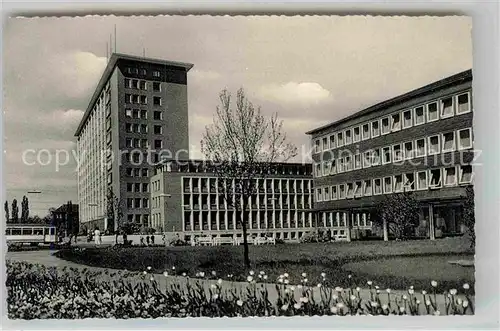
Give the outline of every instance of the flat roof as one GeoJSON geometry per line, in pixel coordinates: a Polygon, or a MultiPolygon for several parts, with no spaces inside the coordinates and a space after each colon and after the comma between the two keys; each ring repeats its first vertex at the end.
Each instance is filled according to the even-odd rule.
{"type": "Polygon", "coordinates": [[[184,68],[186,72],[190,70],[194,65],[190,63],[179,62],[159,59],[151,58],[147,58],[138,56],[119,53],[113,53],[110,58],[106,67],[92,96],[88,106],[80,123],[75,133],[75,136],[79,136],[83,127],[87,120],[95,104],[99,97],[102,90],[112,74],[119,60],[130,60],[134,61],[150,63],[162,65],[173,66],[184,68]]]}
{"type": "Polygon", "coordinates": [[[472,69],[468,69],[468,70],[461,72],[424,86],[403,94],[376,104],[343,118],[325,125],[306,132],[306,134],[310,135],[331,127],[335,126],[357,117],[364,115],[389,107],[407,100],[443,87],[462,81],[466,81],[472,79],[472,69]]]}
{"type": "MultiPolygon", "coordinates": [[[[160,168],[164,166],[168,163],[176,163],[180,165],[189,165],[187,164],[196,165],[212,165],[214,161],[212,160],[192,159],[188,159],[168,160],[168,159],[162,161],[154,166],[154,168],[160,168]]],[[[289,162],[272,162],[271,165],[274,166],[296,166],[307,167],[312,166],[312,163],[289,162]]],[[[260,162],[256,164],[260,163],[265,164],[265,162],[260,162]]]]}

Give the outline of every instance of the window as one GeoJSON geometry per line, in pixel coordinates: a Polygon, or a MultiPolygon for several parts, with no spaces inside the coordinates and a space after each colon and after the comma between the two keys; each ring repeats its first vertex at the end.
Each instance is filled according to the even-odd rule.
{"type": "Polygon", "coordinates": [[[457,115],[465,113],[470,112],[471,108],[470,106],[469,93],[465,93],[460,95],[457,97],[457,115]]]}
{"type": "Polygon", "coordinates": [[[153,114],[153,119],[156,120],[161,120],[163,119],[162,112],[160,111],[154,111],[153,114]]]}
{"type": "Polygon", "coordinates": [[[160,106],[162,104],[161,99],[161,97],[157,96],[153,96],[153,104],[157,106],[160,106]]]}
{"type": "Polygon", "coordinates": [[[141,119],[147,119],[147,110],[140,110],[140,115],[141,119]]]}
{"type": "Polygon", "coordinates": [[[445,181],[444,185],[447,186],[453,186],[457,184],[457,178],[456,169],[455,167],[451,167],[449,168],[445,168],[444,171],[445,181]]]}
{"type": "Polygon", "coordinates": [[[393,162],[403,161],[403,155],[402,151],[401,144],[396,144],[398,145],[393,145],[393,162]]]}
{"type": "Polygon", "coordinates": [[[139,119],[139,111],[138,109],[134,109],[133,112],[132,118],[133,117],[135,119],[139,119]]]}
{"type": "Polygon", "coordinates": [[[131,88],[136,89],[140,88],[139,87],[139,81],[135,79],[131,81],[131,88]]]}
{"type": "Polygon", "coordinates": [[[370,126],[367,122],[367,124],[363,124],[362,129],[362,140],[365,140],[370,139],[370,126]]]}
{"type": "Polygon", "coordinates": [[[321,202],[322,200],[322,188],[317,188],[317,202],[321,202]]]}
{"type": "Polygon", "coordinates": [[[416,107],[414,111],[414,119],[415,117],[414,124],[415,126],[420,125],[425,123],[425,117],[424,106],[418,106],[420,107],[416,107]]]}
{"type": "Polygon", "coordinates": [[[140,98],[140,103],[143,104],[147,104],[147,97],[143,95],[141,95],[140,98]]]}
{"type": "Polygon", "coordinates": [[[465,149],[471,148],[472,146],[471,129],[469,128],[467,129],[459,130],[458,133],[458,147],[460,150],[465,149]]]}
{"type": "Polygon", "coordinates": [[[411,191],[415,190],[415,178],[414,173],[406,173],[405,175],[404,173],[404,178],[403,187],[405,191],[411,191]]]}
{"type": "Polygon", "coordinates": [[[145,193],[149,192],[149,184],[147,183],[143,183],[142,186],[142,192],[147,192],[145,193]]]}
{"type": "Polygon", "coordinates": [[[427,118],[428,122],[430,122],[435,121],[439,119],[438,107],[436,102],[434,102],[427,105],[427,118]]]}
{"type": "Polygon", "coordinates": [[[389,147],[384,147],[382,152],[383,158],[382,163],[385,164],[386,164],[391,162],[391,148],[389,147]]]}
{"type": "Polygon", "coordinates": [[[346,189],[345,184],[340,184],[339,187],[339,199],[345,199],[346,197],[346,189]]]}
{"type": "Polygon", "coordinates": [[[382,134],[388,134],[390,131],[390,126],[389,117],[388,117],[381,119],[382,134]]]}
{"type": "Polygon", "coordinates": [[[124,84],[126,88],[130,88],[131,84],[131,80],[127,78],[125,78],[124,83],[124,84]]]}
{"type": "Polygon", "coordinates": [[[402,192],[403,190],[403,175],[395,175],[394,178],[394,192],[402,192]]]}
{"type": "Polygon", "coordinates": [[[126,138],[126,147],[130,147],[129,148],[133,147],[132,139],[130,138],[126,138]]]}
{"type": "Polygon", "coordinates": [[[428,185],[427,180],[427,173],[426,171],[422,171],[417,173],[418,182],[417,189],[419,190],[423,190],[427,189],[428,185]]]}
{"type": "Polygon", "coordinates": [[[364,196],[368,196],[372,195],[372,184],[371,180],[365,180],[363,183],[363,194],[364,196]]]}
{"type": "Polygon", "coordinates": [[[455,149],[455,133],[453,132],[448,132],[450,133],[445,133],[442,135],[442,139],[443,143],[442,150],[444,152],[454,151],[455,149]]]}
{"type": "Polygon", "coordinates": [[[160,82],[153,82],[153,91],[161,91],[161,86],[160,82]]]}
{"type": "Polygon", "coordinates": [[[405,142],[404,145],[404,157],[405,159],[409,159],[413,158],[414,154],[413,147],[413,141],[409,141],[411,142],[405,142]]]}
{"type": "Polygon", "coordinates": [[[126,123],[126,132],[131,133],[132,131],[132,124],[130,123],[126,123]]]}
{"type": "Polygon", "coordinates": [[[155,135],[159,135],[162,134],[162,126],[160,125],[154,125],[154,133],[155,135]]]}
{"type": "Polygon", "coordinates": [[[319,153],[320,151],[320,141],[318,138],[316,141],[315,139],[314,145],[314,149],[315,153],[319,153]]]}
{"type": "Polygon", "coordinates": [[[459,171],[459,183],[462,184],[466,184],[471,183],[473,178],[472,167],[471,165],[463,165],[465,166],[460,166],[459,171]]]}
{"type": "Polygon", "coordinates": [[[362,168],[361,159],[361,155],[359,153],[354,156],[354,168],[356,169],[360,169],[362,168]]]}
{"type": "Polygon", "coordinates": [[[336,200],[337,198],[337,186],[335,185],[333,186],[331,186],[331,198],[332,200],[336,200]]]}
{"type": "Polygon", "coordinates": [[[321,164],[319,163],[317,163],[315,167],[315,176],[317,177],[321,177],[321,164]]]}
{"type": "Polygon", "coordinates": [[[141,145],[142,147],[147,148],[149,147],[149,143],[147,139],[141,139],[141,145]]]}
{"type": "Polygon", "coordinates": [[[133,175],[133,169],[131,168],[127,168],[126,170],[126,174],[128,177],[132,177],[133,175]]]}
{"type": "Polygon", "coordinates": [[[412,118],[412,112],[411,110],[407,110],[403,112],[403,128],[409,128],[411,127],[413,123],[412,118]]]}
{"type": "Polygon", "coordinates": [[[438,154],[440,151],[440,146],[439,137],[437,134],[436,136],[432,136],[428,138],[428,155],[438,154]]]}
{"type": "Polygon", "coordinates": [[[329,175],[329,171],[328,166],[329,166],[329,162],[325,161],[323,161],[322,164],[322,175],[325,176],[329,175]]]}
{"type": "Polygon", "coordinates": [[[160,77],[160,71],[156,70],[154,70],[153,73],[153,77],[160,77]]]}
{"type": "Polygon", "coordinates": [[[125,103],[129,104],[132,103],[133,103],[132,96],[131,94],[125,94],[125,103]]]}
{"type": "Polygon", "coordinates": [[[372,151],[366,151],[365,153],[364,151],[363,166],[365,168],[371,167],[372,153],[372,151]]]}
{"type": "Polygon", "coordinates": [[[142,90],[147,90],[147,85],[146,81],[140,81],[139,84],[139,88],[142,90]]]}
{"type": "Polygon", "coordinates": [[[393,189],[392,184],[392,177],[385,177],[384,180],[384,193],[389,194],[387,193],[392,193],[393,189]]]}
{"type": "Polygon", "coordinates": [[[330,175],[333,175],[337,173],[337,171],[336,160],[334,159],[333,158],[330,162],[330,175]]]}
{"type": "Polygon", "coordinates": [[[145,76],[147,74],[147,70],[146,69],[142,69],[140,70],[141,74],[141,75],[145,76]]]}
{"type": "Polygon", "coordinates": [[[377,121],[373,121],[371,124],[372,128],[372,137],[378,137],[380,134],[380,124],[378,120],[377,121]]]}
{"type": "Polygon", "coordinates": [[[324,187],[324,201],[328,201],[330,200],[330,196],[329,187],[324,187]]]}
{"type": "Polygon", "coordinates": [[[375,149],[373,150],[372,151],[372,165],[375,166],[379,165],[381,161],[380,149],[375,149]]]}
{"type": "Polygon", "coordinates": [[[133,207],[133,199],[131,198],[127,198],[127,208],[132,209],[133,207]]]}
{"type": "Polygon", "coordinates": [[[340,173],[345,171],[345,163],[344,158],[340,158],[338,163],[338,168],[337,172],[340,173]]]}
{"type": "Polygon", "coordinates": [[[143,198],[142,203],[142,207],[145,208],[149,208],[149,199],[147,198],[143,198]]]}
{"type": "Polygon", "coordinates": [[[337,146],[340,147],[344,145],[343,132],[339,132],[338,134],[337,132],[337,146]]]}
{"type": "Polygon", "coordinates": [[[143,133],[147,133],[148,131],[148,126],[146,124],[142,124],[141,127],[141,132],[143,133]]]}
{"type": "Polygon", "coordinates": [[[398,131],[401,129],[401,114],[399,113],[395,114],[394,113],[391,117],[391,132],[398,131]]]}
{"type": "Polygon", "coordinates": [[[360,141],[361,140],[361,136],[360,127],[358,126],[359,127],[354,127],[353,130],[353,142],[355,142],[355,143],[360,141]]]}
{"type": "Polygon", "coordinates": [[[143,168],[142,171],[142,176],[144,177],[148,177],[148,170],[147,168],[143,168]]]}
{"type": "Polygon", "coordinates": [[[134,208],[141,208],[141,198],[135,198],[134,201],[134,208]]]}
{"type": "Polygon", "coordinates": [[[449,98],[445,98],[440,101],[441,109],[441,118],[445,118],[450,117],[454,115],[454,109],[453,98],[451,97],[447,97],[449,98]]]}
{"type": "Polygon", "coordinates": [[[429,187],[432,188],[437,188],[441,187],[442,182],[441,179],[441,170],[440,168],[438,169],[433,169],[429,170],[429,187]]]}
{"type": "Polygon", "coordinates": [[[133,184],[131,183],[127,183],[127,192],[132,192],[133,190],[133,184]]]}
{"type": "Polygon", "coordinates": [[[159,149],[163,148],[163,141],[161,140],[154,140],[154,147],[155,149],[159,149]]]}
{"type": "Polygon", "coordinates": [[[415,141],[416,147],[416,149],[414,153],[415,157],[421,157],[426,155],[426,142],[425,138],[421,138],[423,139],[418,139],[415,141]]]}
{"type": "Polygon", "coordinates": [[[330,144],[330,148],[332,149],[336,148],[335,139],[335,134],[333,134],[329,136],[330,144]]]}
{"type": "Polygon", "coordinates": [[[126,109],[126,117],[128,118],[132,118],[132,109],[126,109]]]}
{"type": "Polygon", "coordinates": [[[344,170],[347,171],[351,171],[352,169],[353,161],[352,163],[352,158],[351,156],[347,156],[346,158],[345,156],[344,166],[344,170]]]}
{"type": "Polygon", "coordinates": [[[352,143],[352,131],[353,130],[349,129],[345,131],[345,145],[348,145],[352,143]]]}
{"type": "Polygon", "coordinates": [[[379,195],[382,194],[382,180],[379,178],[373,180],[373,186],[374,190],[373,194],[375,195],[379,195]]]}
{"type": "Polygon", "coordinates": [[[362,195],[363,189],[362,191],[363,186],[361,181],[357,181],[356,183],[355,181],[354,196],[357,197],[361,197],[362,195]]]}
{"type": "Polygon", "coordinates": [[[354,184],[352,183],[347,183],[347,198],[353,198],[354,196],[354,184]]]}
{"type": "Polygon", "coordinates": [[[325,138],[322,138],[322,150],[324,151],[328,149],[328,142],[327,137],[323,137],[325,138]]]}

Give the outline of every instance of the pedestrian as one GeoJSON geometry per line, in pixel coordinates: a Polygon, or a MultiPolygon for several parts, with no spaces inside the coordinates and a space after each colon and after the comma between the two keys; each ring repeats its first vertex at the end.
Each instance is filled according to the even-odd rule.
{"type": "Polygon", "coordinates": [[[148,234],[146,237],[146,242],[149,247],[150,244],[150,237],[148,234]]]}
{"type": "Polygon", "coordinates": [[[144,243],[144,238],[141,234],[140,239],[140,245],[142,246],[146,245],[144,243]]]}
{"type": "Polygon", "coordinates": [[[94,233],[95,244],[98,246],[100,245],[101,241],[101,235],[100,231],[98,227],[96,227],[94,233]]]}
{"type": "Polygon", "coordinates": [[[155,239],[154,235],[151,235],[151,244],[154,245],[155,243],[155,239]]]}

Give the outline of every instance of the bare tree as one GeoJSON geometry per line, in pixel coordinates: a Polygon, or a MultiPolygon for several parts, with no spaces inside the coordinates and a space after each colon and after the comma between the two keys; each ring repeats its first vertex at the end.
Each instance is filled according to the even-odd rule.
{"type": "Polygon", "coordinates": [[[466,186],[466,192],[463,209],[462,216],[462,220],[468,231],[470,235],[470,244],[471,248],[475,247],[475,213],[474,194],[474,190],[473,186],[466,186]]]}
{"type": "Polygon", "coordinates": [[[8,201],[6,200],[4,205],[4,209],[5,213],[6,223],[10,223],[10,219],[9,206],[8,201]]]}
{"type": "Polygon", "coordinates": [[[121,219],[123,218],[123,214],[124,200],[120,198],[115,195],[113,189],[108,187],[107,202],[107,215],[108,221],[112,221],[113,230],[116,226],[115,237],[115,244],[119,243],[118,242],[119,229],[121,228],[121,219]]]}
{"type": "Polygon", "coordinates": [[[260,107],[256,108],[247,98],[243,89],[238,89],[234,106],[233,104],[231,94],[225,89],[219,93],[220,104],[217,108],[213,124],[206,127],[202,141],[202,151],[206,159],[212,162],[214,172],[218,180],[219,195],[226,201],[228,207],[234,209],[237,223],[241,225],[243,237],[244,253],[244,261],[247,269],[250,265],[247,235],[249,202],[251,197],[257,194],[256,179],[264,178],[270,174],[273,163],[278,162],[285,162],[297,155],[297,148],[289,142],[283,130],[283,122],[279,120],[276,113],[269,118],[264,117],[261,112],[260,107]]]}

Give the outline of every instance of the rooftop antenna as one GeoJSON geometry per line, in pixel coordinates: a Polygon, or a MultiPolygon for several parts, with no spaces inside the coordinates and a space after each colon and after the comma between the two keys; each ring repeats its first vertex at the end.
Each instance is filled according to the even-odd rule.
{"type": "Polygon", "coordinates": [[[109,36],[110,38],[109,42],[110,52],[111,56],[113,54],[112,39],[111,33],[109,36]]]}
{"type": "Polygon", "coordinates": [[[108,42],[106,42],[106,57],[108,63],[109,61],[109,49],[108,42]]]}
{"type": "Polygon", "coordinates": [[[145,53],[146,55],[145,51],[145,48],[143,48],[143,58],[147,57],[146,56],[145,53]]]}
{"type": "Polygon", "coordinates": [[[114,49],[116,53],[117,51],[117,35],[116,24],[114,24],[114,49]]]}

